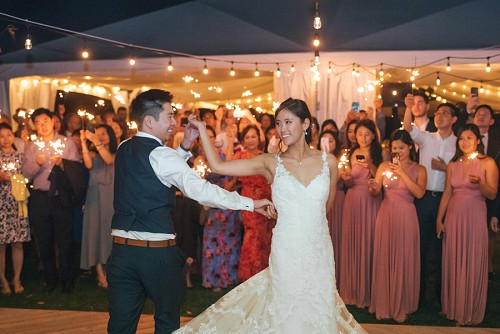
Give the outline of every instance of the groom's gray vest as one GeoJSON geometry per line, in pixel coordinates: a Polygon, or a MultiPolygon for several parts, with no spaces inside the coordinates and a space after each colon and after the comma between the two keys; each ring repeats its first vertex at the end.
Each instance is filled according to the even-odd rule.
{"type": "Polygon", "coordinates": [[[115,158],[114,207],[115,211],[112,221],[112,229],[131,231],[174,234],[174,229],[171,217],[171,212],[175,205],[175,186],[169,188],[159,181],[150,164],[149,157],[150,153],[162,144],[151,138],[135,136],[120,145],[115,158]]]}

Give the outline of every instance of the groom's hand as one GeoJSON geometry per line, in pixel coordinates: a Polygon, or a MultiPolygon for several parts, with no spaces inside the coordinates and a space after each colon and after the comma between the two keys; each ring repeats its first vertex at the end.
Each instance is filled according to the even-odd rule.
{"type": "Polygon", "coordinates": [[[275,210],[274,205],[270,200],[266,199],[262,199],[260,200],[254,200],[254,212],[261,214],[270,219],[273,218],[271,212],[275,210]]]}

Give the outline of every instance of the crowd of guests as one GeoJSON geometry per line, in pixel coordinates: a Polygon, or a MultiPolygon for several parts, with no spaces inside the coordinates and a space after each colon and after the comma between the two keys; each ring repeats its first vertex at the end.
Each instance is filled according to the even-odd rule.
{"type": "MultiPolygon", "coordinates": [[[[376,98],[373,108],[359,111],[351,110],[340,129],[334,120],[313,121],[311,149],[325,150],[338,158],[337,190],[332,210],[327,214],[334,251],[336,283],[344,303],[368,309],[379,319],[393,319],[401,323],[420,307],[437,306],[449,318],[460,324],[476,324],[482,322],[486,307],[488,280],[494,279],[493,256],[495,234],[499,231],[498,167],[500,162],[500,134],[494,130],[494,111],[489,105],[480,105],[478,96],[471,95],[462,109],[450,103],[439,104],[431,118],[429,98],[423,91],[406,96],[403,123],[390,127],[382,110],[382,100],[376,98]]],[[[23,261],[23,244],[33,237],[43,268],[46,292],[52,292],[59,284],[64,292],[70,292],[74,288],[76,267],[87,270],[95,267],[98,286],[107,288],[105,264],[112,245],[110,230],[113,211],[114,159],[119,143],[132,135],[125,124],[127,116],[126,109],[103,112],[91,127],[82,130],[82,119],[75,113],[67,113],[61,105],[56,112],[38,108],[30,116],[31,121],[16,114],[17,129],[14,133],[8,122],[0,125],[0,145],[1,151],[0,196],[4,204],[0,209],[0,276],[3,294],[22,293],[21,272],[23,261]],[[29,214],[22,209],[26,202],[15,192],[16,178],[30,180],[29,214]],[[5,276],[5,245],[11,245],[14,276],[10,283],[5,276]]],[[[218,290],[239,284],[268,266],[274,220],[253,213],[204,207],[177,192],[176,207],[173,214],[177,243],[187,256],[185,273],[188,287],[192,287],[191,272],[201,271],[202,287],[218,290]]],[[[232,110],[221,105],[217,110],[196,110],[177,113],[174,133],[165,145],[175,148],[181,143],[188,116],[194,112],[206,123],[210,140],[223,160],[246,159],[265,153],[279,154],[287,149],[279,140],[273,115],[253,113],[249,110],[232,110]]],[[[271,198],[271,187],[263,176],[231,177],[212,173],[201,146],[194,144],[190,164],[201,177],[229,191],[238,190],[242,195],[257,199],[271,198]]]]}

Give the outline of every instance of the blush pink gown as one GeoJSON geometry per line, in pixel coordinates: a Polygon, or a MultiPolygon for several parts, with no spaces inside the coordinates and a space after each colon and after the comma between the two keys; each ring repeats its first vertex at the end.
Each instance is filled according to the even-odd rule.
{"type": "MultiPolygon", "coordinates": [[[[399,322],[405,321],[408,314],[415,312],[418,307],[420,284],[420,248],[419,225],[414,202],[414,198],[403,181],[398,176],[390,178],[384,175],[383,181],[384,199],[377,217],[375,228],[371,302],[369,311],[376,314],[377,319],[385,319],[392,318],[399,322]]],[[[417,164],[413,163],[407,170],[408,175],[414,182],[417,177],[417,164]]]]}
{"type": "Polygon", "coordinates": [[[374,230],[376,218],[381,204],[382,196],[372,197],[368,190],[368,181],[371,176],[369,170],[355,164],[351,171],[354,183],[352,187],[348,189],[345,199],[342,222],[341,260],[340,265],[341,270],[340,275],[340,295],[346,304],[351,304],[361,308],[370,306],[374,230]]]}
{"type": "Polygon", "coordinates": [[[453,193],[446,212],[442,259],[442,302],[443,312],[448,319],[455,320],[461,324],[476,324],[481,323],[484,317],[487,297],[488,275],[487,255],[488,239],[486,220],[487,216],[485,198],[480,191],[478,184],[469,183],[469,174],[478,175],[484,179],[485,175],[480,169],[480,161],[477,157],[472,163],[469,173],[463,173],[463,163],[459,161],[455,162],[452,168],[451,184],[453,188],[453,193]]]}
{"type": "Polygon", "coordinates": [[[336,193],[333,205],[331,210],[327,214],[330,235],[332,240],[333,248],[334,252],[335,270],[336,281],[338,288],[340,276],[340,264],[341,244],[342,234],[341,229],[343,208],[345,199],[344,186],[344,182],[338,182],[337,185],[336,193]]]}

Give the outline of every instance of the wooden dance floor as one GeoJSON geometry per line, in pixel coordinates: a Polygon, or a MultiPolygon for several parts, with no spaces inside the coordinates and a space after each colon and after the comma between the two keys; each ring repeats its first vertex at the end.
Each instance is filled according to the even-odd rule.
{"type": "MultiPolygon", "coordinates": [[[[0,308],[0,333],[5,334],[46,334],[50,333],[65,334],[94,333],[106,333],[106,326],[109,314],[102,312],[60,311],[55,310],[21,309],[0,308]]],[[[500,334],[500,329],[469,328],[447,327],[434,327],[412,326],[369,324],[363,324],[363,327],[371,334],[384,334],[389,333],[404,334],[500,334]]],[[[143,315],[140,320],[137,333],[141,334],[154,333],[154,321],[152,315],[143,315]]],[[[181,319],[181,325],[189,322],[190,318],[182,318],[181,319]]]]}

